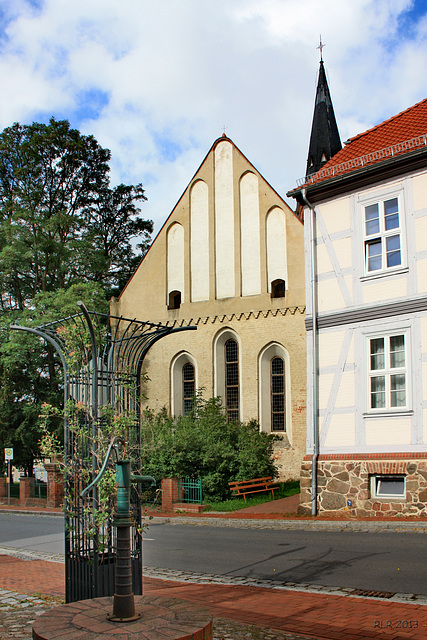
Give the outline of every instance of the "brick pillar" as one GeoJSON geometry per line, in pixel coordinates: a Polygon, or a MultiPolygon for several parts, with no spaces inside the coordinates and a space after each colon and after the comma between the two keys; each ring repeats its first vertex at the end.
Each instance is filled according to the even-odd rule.
{"type": "Polygon", "coordinates": [[[4,477],[0,478],[0,498],[7,497],[8,493],[7,486],[6,478],[2,478],[4,477]]]}
{"type": "Polygon", "coordinates": [[[45,463],[44,466],[48,476],[47,483],[47,500],[46,507],[59,507],[63,504],[64,494],[64,486],[63,475],[58,464],[54,463],[45,463]]]}
{"type": "Polygon", "coordinates": [[[162,511],[173,511],[173,504],[180,501],[178,479],[176,478],[163,478],[162,481],[162,511]]]}
{"type": "Polygon", "coordinates": [[[21,505],[26,505],[30,498],[34,497],[34,478],[30,477],[20,477],[19,496],[19,500],[21,505]]]}

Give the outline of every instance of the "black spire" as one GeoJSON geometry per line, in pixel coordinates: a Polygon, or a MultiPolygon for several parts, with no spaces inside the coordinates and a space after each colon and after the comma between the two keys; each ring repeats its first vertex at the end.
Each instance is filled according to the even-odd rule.
{"type": "Polygon", "coordinates": [[[321,56],[312,127],[307,164],[306,175],[308,176],[318,171],[333,155],[339,151],[342,147],[326,76],[322,54],[322,50],[324,46],[320,40],[320,47],[321,56]]]}

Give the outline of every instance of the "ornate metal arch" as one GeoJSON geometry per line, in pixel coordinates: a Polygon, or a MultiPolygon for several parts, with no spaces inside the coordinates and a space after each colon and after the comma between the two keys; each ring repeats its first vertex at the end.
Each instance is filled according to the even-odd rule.
{"type": "MultiPolygon", "coordinates": [[[[61,361],[63,372],[64,412],[65,523],[66,597],[67,602],[113,594],[114,583],[115,540],[111,514],[107,522],[98,523],[99,497],[95,488],[89,504],[80,498],[80,490],[95,479],[100,467],[97,445],[100,428],[112,429],[111,416],[123,413],[135,416],[125,435],[133,447],[132,467],[140,473],[140,421],[141,375],[144,358],[154,343],[170,334],[198,328],[194,326],[176,328],[90,311],[79,301],[80,313],[36,327],[12,325],[12,329],[27,332],[43,339],[53,346],[61,361]],[[68,405],[79,406],[79,451],[76,455],[76,431],[70,422],[68,405]],[[88,436],[82,445],[82,433],[88,436]]],[[[136,523],[132,533],[132,568],[135,594],[142,594],[142,540],[139,532],[141,520],[141,500],[135,491],[132,500],[132,514],[136,523]]]]}

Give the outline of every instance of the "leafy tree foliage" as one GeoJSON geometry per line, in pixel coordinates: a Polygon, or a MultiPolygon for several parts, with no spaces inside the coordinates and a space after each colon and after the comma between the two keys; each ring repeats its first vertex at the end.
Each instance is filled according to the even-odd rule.
{"type": "Polygon", "coordinates": [[[193,477],[202,479],[203,492],[206,497],[220,499],[230,497],[228,482],[268,476],[276,477],[278,474],[272,458],[274,443],[277,437],[260,431],[258,423],[254,420],[248,423],[234,422],[227,422],[220,398],[204,400],[198,395],[193,411],[187,415],[176,418],[169,417],[165,409],[156,414],[149,410],[145,412],[142,425],[143,453],[142,469],[157,478],[168,477],[193,477]]]}
{"type": "Polygon", "coordinates": [[[0,133],[0,380],[0,409],[1,413],[0,446],[14,446],[15,462],[27,467],[30,472],[37,449],[38,430],[36,423],[41,403],[61,404],[60,372],[51,346],[19,332],[9,332],[10,323],[39,325],[77,312],[77,300],[82,299],[88,307],[107,312],[109,298],[121,289],[148,248],[152,222],[141,218],[138,204],[146,200],[142,185],[110,187],[109,170],[110,151],[101,147],[93,136],[83,136],[66,121],[57,121],[52,118],[48,124],[14,125],[0,133]]]}

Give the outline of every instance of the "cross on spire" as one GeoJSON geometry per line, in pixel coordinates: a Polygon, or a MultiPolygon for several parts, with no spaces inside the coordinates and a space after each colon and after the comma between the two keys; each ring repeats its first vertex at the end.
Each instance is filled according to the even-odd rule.
{"type": "Polygon", "coordinates": [[[321,36],[320,34],[320,43],[318,47],[316,48],[320,50],[320,61],[323,62],[323,49],[326,45],[322,43],[321,36]]]}

